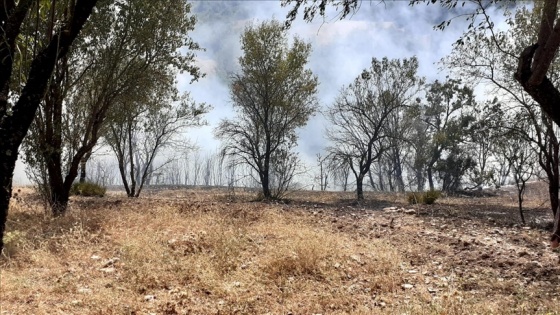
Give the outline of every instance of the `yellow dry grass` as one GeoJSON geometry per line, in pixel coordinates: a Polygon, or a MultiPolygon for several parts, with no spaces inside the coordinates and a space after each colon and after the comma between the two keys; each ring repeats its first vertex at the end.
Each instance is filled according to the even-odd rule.
{"type": "MultiPolygon", "coordinates": [[[[337,219],[318,219],[317,213],[305,211],[307,206],[289,207],[284,205],[242,201],[232,202],[218,192],[192,191],[178,191],[153,195],[149,198],[131,199],[116,195],[101,199],[75,198],[67,216],[54,219],[44,214],[36,202],[14,199],[9,219],[5,255],[0,261],[0,314],[326,314],[509,314],[499,301],[494,303],[486,296],[476,299],[465,299],[461,291],[461,283],[448,279],[448,284],[435,295],[429,289],[428,274],[415,258],[422,256],[424,248],[409,242],[396,242],[391,238],[380,238],[339,228],[337,219]],[[414,288],[402,288],[408,283],[414,283],[414,288]]],[[[436,244],[437,250],[444,254],[447,245],[436,244]]],[[[247,195],[236,200],[248,200],[247,195]]]]}

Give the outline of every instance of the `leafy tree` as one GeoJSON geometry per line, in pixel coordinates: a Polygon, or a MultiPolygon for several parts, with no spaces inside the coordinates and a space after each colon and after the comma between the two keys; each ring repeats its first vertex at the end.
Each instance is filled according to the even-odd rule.
{"type": "Polygon", "coordinates": [[[19,148],[33,120],[37,109],[47,89],[48,83],[58,60],[63,59],[82,29],[98,0],[51,1],[23,0],[0,0],[0,128],[2,135],[0,143],[0,252],[3,247],[2,237],[4,232],[12,190],[12,179],[19,148]],[[55,8],[55,3],[65,9],[60,11],[55,8]],[[43,14],[45,7],[50,14],[43,14]],[[36,30],[45,30],[42,34],[36,30]]]}
{"type": "Polygon", "coordinates": [[[434,190],[434,172],[437,168],[444,180],[446,188],[453,189],[458,188],[460,178],[471,164],[470,160],[466,157],[460,145],[465,139],[466,132],[473,117],[466,113],[468,108],[475,105],[473,90],[462,84],[460,80],[449,79],[442,83],[438,81],[430,84],[426,96],[425,104],[419,105],[419,117],[423,125],[420,132],[428,135],[427,143],[417,145],[423,146],[421,153],[427,154],[423,157],[420,152],[416,153],[418,172],[425,168],[430,190],[434,190]],[[426,162],[423,166],[421,162],[426,162]]]}
{"type": "MultiPolygon", "coordinates": [[[[496,166],[494,153],[497,146],[502,139],[496,136],[496,133],[500,132],[499,123],[496,119],[495,115],[496,113],[495,109],[502,106],[495,97],[494,100],[485,103],[484,106],[479,106],[471,113],[474,119],[467,133],[467,138],[466,142],[467,150],[472,158],[474,163],[472,168],[468,170],[467,175],[472,186],[464,188],[469,190],[480,188],[486,185],[495,184],[500,187],[500,179],[495,178],[504,172],[499,170],[503,165],[496,166]]],[[[510,169],[506,167],[506,172],[510,169]]]]}
{"type": "MultiPolygon", "coordinates": [[[[67,57],[59,61],[54,75],[25,145],[26,159],[29,165],[41,169],[35,162],[46,163],[47,177],[43,184],[48,186],[50,206],[56,216],[65,212],[71,186],[78,174],[78,169],[82,164],[82,172],[85,176],[84,165],[101,136],[107,131],[107,117],[117,119],[113,111],[114,107],[125,100],[131,104],[147,104],[155,89],[170,90],[175,83],[173,78],[178,71],[188,71],[197,79],[199,70],[193,65],[194,56],[192,51],[199,48],[187,35],[194,27],[195,19],[188,15],[191,6],[185,2],[167,1],[110,1],[104,0],[99,3],[97,12],[93,17],[92,23],[84,29],[83,39],[78,41],[67,57]],[[182,46],[190,50],[184,54],[178,51],[182,46]],[[36,154],[43,155],[37,160],[36,154]]],[[[132,114],[134,110],[125,112],[132,114]]]]}
{"type": "Polygon", "coordinates": [[[372,163],[378,160],[385,151],[390,147],[391,143],[387,141],[391,134],[388,127],[390,116],[401,108],[407,105],[423,83],[423,79],[417,76],[418,60],[414,57],[409,59],[397,60],[390,60],[386,58],[379,60],[373,58],[369,69],[365,69],[349,86],[343,88],[333,105],[328,108],[326,116],[332,126],[327,131],[327,138],[333,143],[327,150],[332,161],[346,161],[355,177],[356,183],[357,199],[363,199],[363,179],[369,173],[372,163]]]}
{"type": "MultiPolygon", "coordinates": [[[[286,32],[278,21],[271,21],[247,27],[241,39],[244,54],[239,60],[241,72],[232,76],[230,91],[236,115],[235,119],[224,119],[214,132],[223,142],[223,154],[250,166],[257,174],[264,198],[275,198],[284,189],[278,189],[275,194],[271,188],[273,174],[287,158],[293,161],[294,157],[289,151],[297,142],[296,129],[305,125],[317,106],[316,96],[318,81],[311,71],[305,68],[311,49],[310,45],[297,38],[289,46],[286,32]]],[[[284,181],[276,179],[276,184],[284,181]]]]}

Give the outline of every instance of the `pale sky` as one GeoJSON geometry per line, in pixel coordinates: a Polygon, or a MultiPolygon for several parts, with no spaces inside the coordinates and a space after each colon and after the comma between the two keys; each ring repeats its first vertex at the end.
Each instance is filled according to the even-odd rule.
{"type": "MultiPolygon", "coordinates": [[[[296,35],[311,43],[313,49],[308,66],[318,77],[320,83],[318,98],[322,109],[331,104],[342,86],[350,83],[369,65],[372,58],[407,58],[417,56],[420,63],[419,74],[429,80],[444,79],[447,73],[440,71],[437,61],[451,52],[452,45],[468,26],[464,18],[458,18],[444,31],[433,30],[434,25],[457,14],[443,9],[436,5],[418,5],[410,8],[408,1],[364,1],[357,13],[341,21],[336,18],[336,12],[331,12],[330,17],[323,19],[319,17],[312,23],[303,22],[300,15],[289,30],[290,36],[296,35]]],[[[228,75],[238,70],[237,60],[241,55],[240,36],[247,24],[272,19],[284,21],[288,8],[282,8],[279,1],[193,1],[193,10],[199,20],[191,37],[207,50],[197,54],[197,64],[207,76],[192,84],[188,75],[178,76],[179,88],[190,92],[195,102],[204,102],[213,106],[213,110],[206,116],[208,126],[189,131],[187,135],[201,148],[202,154],[215,151],[221,144],[213,135],[213,130],[221,119],[234,116],[228,90],[228,75]]],[[[314,166],[317,155],[328,145],[322,136],[327,125],[321,115],[317,113],[304,128],[299,130],[299,147],[300,157],[310,168],[314,166]]],[[[26,180],[20,163],[14,177],[14,184],[24,184],[26,180]]],[[[503,20],[501,14],[494,14],[498,22],[503,20]]]]}
{"type": "MultiPolygon", "coordinates": [[[[320,83],[318,98],[322,109],[332,103],[342,86],[349,84],[370,64],[372,58],[407,58],[417,56],[420,63],[419,74],[429,80],[444,79],[447,73],[440,71],[439,60],[451,52],[452,45],[468,27],[464,18],[458,18],[444,31],[435,31],[433,26],[457,14],[443,9],[438,5],[418,5],[410,8],[409,1],[388,1],[384,3],[363,1],[359,11],[351,17],[341,21],[335,18],[336,12],[331,13],[332,18],[318,18],[312,23],[303,22],[300,16],[290,28],[290,36],[296,35],[312,44],[313,49],[308,66],[318,77],[320,83]]],[[[200,20],[192,36],[207,51],[198,53],[198,64],[206,74],[205,78],[189,85],[189,77],[179,78],[181,88],[188,90],[196,101],[209,103],[215,108],[207,116],[208,126],[190,132],[190,137],[206,150],[212,151],[220,146],[220,142],[213,137],[212,131],[222,118],[232,117],[232,107],[228,91],[228,74],[238,70],[237,60],[241,55],[240,36],[248,23],[273,19],[284,21],[288,8],[282,8],[279,1],[194,1],[194,11],[200,20]]],[[[309,122],[306,128],[299,130],[299,147],[300,157],[311,166],[315,165],[316,156],[328,145],[322,136],[327,125],[321,115],[317,114],[309,122]]],[[[499,20],[503,20],[502,15],[495,15],[499,20]]]]}

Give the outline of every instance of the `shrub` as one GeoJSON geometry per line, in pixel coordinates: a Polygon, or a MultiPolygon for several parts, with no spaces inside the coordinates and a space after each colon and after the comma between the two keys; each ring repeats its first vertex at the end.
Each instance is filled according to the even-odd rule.
{"type": "Polygon", "coordinates": [[[431,191],[421,192],[410,192],[408,195],[408,200],[409,204],[420,204],[418,203],[427,204],[432,204],[441,196],[441,192],[436,190],[429,190],[431,191]]]}
{"type": "Polygon", "coordinates": [[[106,188],[94,183],[88,182],[84,182],[86,183],[74,183],[70,191],[70,195],[77,195],[89,197],[91,196],[102,197],[104,196],[106,192],[106,188]]]}
{"type": "Polygon", "coordinates": [[[435,190],[431,190],[426,192],[425,191],[423,203],[426,204],[433,204],[441,195],[441,191],[435,190]]]}
{"type": "Polygon", "coordinates": [[[408,199],[409,204],[418,204],[423,202],[423,194],[420,192],[410,192],[407,197],[408,199]]]}

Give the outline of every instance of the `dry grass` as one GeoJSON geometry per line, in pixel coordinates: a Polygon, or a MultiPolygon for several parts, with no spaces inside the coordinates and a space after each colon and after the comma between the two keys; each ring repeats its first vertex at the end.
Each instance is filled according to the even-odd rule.
{"type": "Polygon", "coordinates": [[[306,194],[304,200],[296,195],[290,205],[249,202],[249,195],[239,194],[233,199],[222,192],[191,190],[155,193],[148,198],[130,199],[114,194],[102,199],[74,198],[70,213],[63,218],[51,219],[43,213],[31,193],[22,193],[23,198],[14,199],[9,219],[5,255],[0,261],[1,275],[0,314],[310,314],[556,314],[558,300],[544,300],[539,287],[525,287],[512,278],[486,279],[496,274],[478,272],[479,280],[452,263],[456,247],[443,235],[433,242],[429,240],[435,234],[417,226],[429,223],[414,216],[395,217],[375,216],[367,207],[397,202],[395,195],[378,196],[377,203],[353,204],[349,195],[326,193],[306,194]],[[357,208],[358,212],[340,212],[351,207],[357,208]],[[418,239],[423,232],[423,243],[418,239]],[[409,283],[413,288],[402,288],[409,283]]]}

